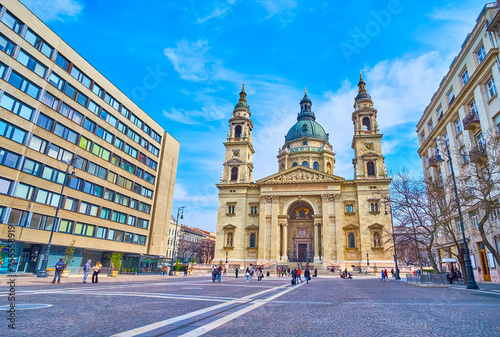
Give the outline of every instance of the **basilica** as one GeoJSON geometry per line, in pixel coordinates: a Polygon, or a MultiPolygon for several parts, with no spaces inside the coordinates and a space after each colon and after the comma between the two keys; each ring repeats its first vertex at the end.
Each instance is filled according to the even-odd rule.
{"type": "Polygon", "coordinates": [[[381,144],[382,135],[377,124],[377,112],[360,76],[358,95],[354,98],[354,110],[352,117],[354,132],[352,139],[354,179],[348,180],[335,174],[335,153],[328,134],[316,120],[311,101],[306,91],[301,101],[296,123],[289,129],[282,147],[277,154],[279,172],[254,182],[252,174],[254,149],[252,145],[253,124],[244,86],[229,122],[229,131],[225,146],[224,168],[218,185],[219,197],[215,258],[214,262],[227,261],[231,265],[267,265],[303,262],[344,268],[393,267],[392,233],[390,209],[384,205],[381,195],[388,193],[390,181],[385,167],[381,144]]]}

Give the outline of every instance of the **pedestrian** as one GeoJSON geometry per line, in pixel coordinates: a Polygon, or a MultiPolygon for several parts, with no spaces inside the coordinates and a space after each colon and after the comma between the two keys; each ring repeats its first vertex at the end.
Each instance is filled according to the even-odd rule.
{"type": "Polygon", "coordinates": [[[301,267],[298,267],[297,274],[297,279],[301,281],[302,284],[303,282],[302,278],[301,276],[302,272],[300,268],[301,267]]]}
{"type": "Polygon", "coordinates": [[[215,281],[217,277],[217,267],[214,265],[212,268],[212,280],[215,284],[215,281]]]}
{"type": "Polygon", "coordinates": [[[92,283],[98,283],[98,274],[99,274],[101,270],[102,264],[98,261],[94,267],[93,268],[92,283]]]}
{"type": "Polygon", "coordinates": [[[285,268],[282,268],[281,273],[281,277],[284,277],[285,275],[285,271],[286,273],[285,268]]]}
{"type": "Polygon", "coordinates": [[[261,268],[260,267],[257,271],[258,281],[259,284],[262,281],[263,277],[263,273],[261,268]]]}
{"type": "Polygon", "coordinates": [[[281,267],[277,267],[277,276],[280,277],[281,271],[281,267]]]}
{"type": "Polygon", "coordinates": [[[235,277],[238,278],[239,268],[240,267],[236,267],[235,270],[235,277]]]}
{"type": "Polygon", "coordinates": [[[112,271],[114,271],[114,267],[113,263],[110,263],[110,267],[108,273],[107,277],[108,276],[109,277],[110,276],[112,271]]]}
{"type": "Polygon", "coordinates": [[[289,267],[287,271],[288,272],[288,276],[292,275],[291,274],[291,268],[289,267]]]}
{"type": "Polygon", "coordinates": [[[395,273],[393,267],[391,270],[392,277],[395,278],[395,273]]]}
{"type": "Polygon", "coordinates": [[[164,264],[161,269],[162,275],[163,276],[164,276],[166,271],[166,267],[164,264]]]}
{"type": "Polygon", "coordinates": [[[344,273],[344,279],[347,279],[348,275],[347,268],[345,268],[344,273]]]}
{"type": "Polygon", "coordinates": [[[226,271],[227,271],[225,266],[223,270],[223,275],[226,276],[226,271]]]}
{"type": "Polygon", "coordinates": [[[50,283],[55,284],[56,282],[56,277],[57,279],[57,283],[60,284],[60,281],[61,275],[66,266],[65,265],[62,258],[60,258],[58,262],[55,265],[55,273],[53,281],[50,283]]]}
{"type": "Polygon", "coordinates": [[[384,271],[385,282],[386,281],[390,280],[388,278],[388,273],[386,268],[384,271]]]}
{"type": "Polygon", "coordinates": [[[222,268],[220,265],[217,269],[218,282],[220,283],[221,281],[222,272],[222,268]]]}
{"type": "Polygon", "coordinates": [[[187,267],[185,267],[184,272],[184,277],[187,277],[188,276],[188,272],[187,267]]]}
{"type": "Polygon", "coordinates": [[[317,277],[317,268],[315,268],[314,271],[314,277],[317,277]]]}
{"type": "Polygon", "coordinates": [[[294,285],[296,284],[297,273],[297,269],[295,268],[291,271],[292,281],[291,279],[291,284],[294,285]]]}
{"type": "Polygon", "coordinates": [[[250,272],[249,267],[247,267],[245,274],[246,278],[246,282],[249,282],[250,272]]]}
{"type": "Polygon", "coordinates": [[[385,274],[383,269],[381,272],[381,281],[385,281],[385,274]]]}
{"type": "Polygon", "coordinates": [[[270,272],[268,270],[266,276],[269,277],[270,276],[270,272]]]}
{"type": "Polygon", "coordinates": [[[310,279],[310,272],[308,267],[307,266],[304,272],[304,276],[306,280],[306,284],[308,284],[308,282],[310,279]]]}
{"type": "Polygon", "coordinates": [[[91,268],[91,262],[93,262],[89,259],[83,267],[84,274],[83,279],[83,283],[87,283],[86,280],[87,277],[90,272],[91,268]]]}

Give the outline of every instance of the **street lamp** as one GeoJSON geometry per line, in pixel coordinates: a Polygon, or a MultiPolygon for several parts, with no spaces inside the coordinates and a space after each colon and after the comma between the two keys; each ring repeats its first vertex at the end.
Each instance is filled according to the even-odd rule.
{"type": "MultiPolygon", "coordinates": [[[[444,143],[446,150],[446,154],[450,162],[450,169],[452,177],[455,198],[457,205],[459,217],[460,227],[462,234],[464,248],[465,262],[468,282],[466,288],[467,289],[479,289],[478,285],[476,284],[472,268],[468,245],[466,240],[464,227],[459,198],[458,195],[455,177],[452,163],[452,159],[449,148],[448,143],[446,139],[440,139],[436,138],[435,141],[437,147],[438,141],[442,141],[444,143]]],[[[438,159],[442,161],[440,158],[438,148],[436,155],[438,159]]]]}
{"type": "Polygon", "coordinates": [[[48,244],[42,261],[41,268],[38,270],[37,277],[47,277],[47,273],[46,270],[48,266],[49,255],[50,253],[51,243],[54,231],[58,221],[58,213],[60,208],[63,201],[63,194],[65,186],[69,178],[73,177],[75,174],[75,164],[78,157],[75,153],[71,159],[68,163],[60,193],[60,198],[56,210],[53,224],[52,226],[48,244]],[[70,168],[72,168],[72,171],[69,175],[70,168]]]}
{"type": "MultiPolygon", "coordinates": [[[[392,232],[394,247],[394,253],[395,271],[396,272],[395,277],[396,280],[400,280],[400,276],[397,259],[396,246],[395,238],[393,221],[392,208],[390,204],[389,205],[391,220],[392,232]]],[[[389,214],[386,209],[385,211],[385,215],[387,215],[389,214]]]]}
{"type": "Polygon", "coordinates": [[[173,276],[173,272],[174,258],[176,250],[177,243],[176,239],[177,235],[177,230],[179,217],[180,215],[180,219],[183,219],[183,211],[186,206],[179,206],[178,209],[176,220],[176,227],[174,237],[174,247],[172,253],[171,263],[171,267],[169,272],[169,276],[173,276]]]}
{"type": "Polygon", "coordinates": [[[369,266],[369,253],[366,254],[367,258],[367,266],[369,266]]]}

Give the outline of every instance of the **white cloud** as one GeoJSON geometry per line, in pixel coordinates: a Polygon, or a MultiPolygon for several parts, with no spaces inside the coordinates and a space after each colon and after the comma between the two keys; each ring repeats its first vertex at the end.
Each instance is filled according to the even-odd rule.
{"type": "Polygon", "coordinates": [[[74,19],[78,17],[85,7],[85,3],[83,1],[75,0],[52,0],[48,1],[44,0],[22,0],[21,2],[44,22],[57,21],[64,21],[68,19],[74,19]]]}
{"type": "Polygon", "coordinates": [[[281,22],[285,25],[293,20],[294,16],[292,11],[297,5],[297,0],[261,0],[256,2],[260,3],[267,11],[269,13],[265,19],[268,19],[274,16],[279,16],[281,22]]]}
{"type": "Polygon", "coordinates": [[[211,13],[203,17],[198,18],[197,21],[198,23],[202,24],[214,18],[221,18],[230,13],[233,8],[236,1],[237,0],[229,0],[225,2],[217,1],[216,0],[213,4],[213,8],[214,7],[211,13]]]}
{"type": "Polygon", "coordinates": [[[196,92],[191,95],[194,96],[194,100],[200,102],[201,110],[191,110],[187,111],[181,109],[171,108],[170,111],[163,110],[163,115],[167,118],[171,120],[186,124],[201,124],[208,121],[220,120],[227,117],[228,111],[232,111],[234,105],[226,100],[216,96],[208,95],[203,92],[196,92]]]}

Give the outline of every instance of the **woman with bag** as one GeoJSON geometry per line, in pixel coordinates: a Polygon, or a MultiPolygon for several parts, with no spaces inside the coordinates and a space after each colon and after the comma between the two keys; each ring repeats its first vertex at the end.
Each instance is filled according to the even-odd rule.
{"type": "Polygon", "coordinates": [[[92,283],[98,283],[98,274],[100,273],[102,265],[100,262],[97,262],[95,266],[93,268],[92,283]]]}
{"type": "Polygon", "coordinates": [[[248,266],[245,273],[246,277],[246,282],[249,282],[250,271],[248,266]]]}

